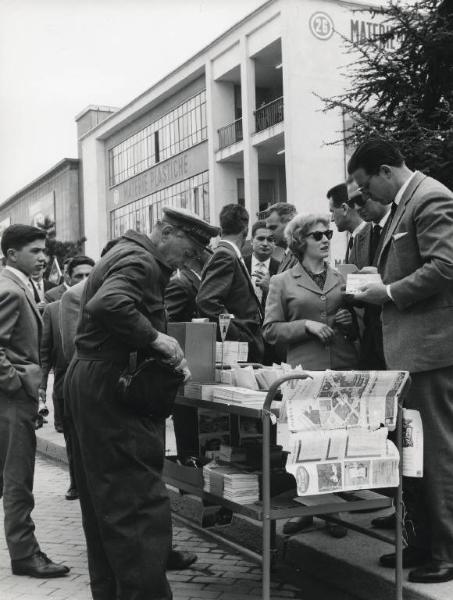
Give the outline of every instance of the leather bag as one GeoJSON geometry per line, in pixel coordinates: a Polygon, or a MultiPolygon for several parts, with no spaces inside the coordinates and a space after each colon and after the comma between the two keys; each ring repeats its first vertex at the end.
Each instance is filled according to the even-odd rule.
{"type": "Polygon", "coordinates": [[[155,358],[145,359],[137,366],[137,353],[131,353],[128,367],[120,375],[117,386],[117,400],[124,406],[139,415],[159,420],[167,418],[172,412],[175,398],[179,387],[184,382],[184,375],[179,371],[155,358]]]}

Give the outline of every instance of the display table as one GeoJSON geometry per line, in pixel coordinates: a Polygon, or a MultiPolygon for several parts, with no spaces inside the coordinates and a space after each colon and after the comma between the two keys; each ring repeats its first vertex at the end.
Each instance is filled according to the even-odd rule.
{"type": "MultiPolygon", "coordinates": [[[[294,492],[287,492],[271,498],[271,472],[270,463],[271,419],[276,410],[270,410],[281,385],[289,380],[304,379],[308,376],[301,372],[287,375],[277,380],[270,388],[262,406],[250,407],[224,401],[209,401],[178,396],[175,402],[182,405],[213,410],[233,415],[255,418],[262,421],[262,501],[243,505],[203,491],[203,487],[198,482],[189,480],[183,473],[189,471],[200,477],[200,469],[179,466],[166,460],[164,471],[164,479],[166,483],[220,505],[234,512],[262,522],[263,537],[262,542],[262,600],[270,600],[270,584],[271,562],[276,550],[275,520],[296,517],[330,515],[338,513],[389,508],[394,504],[393,499],[366,491],[347,492],[323,495],[322,502],[313,504],[313,497],[307,497],[307,507],[294,500],[294,492]]],[[[402,440],[402,403],[407,390],[407,381],[398,397],[397,436],[397,446],[400,454],[399,485],[396,489],[395,507],[397,516],[395,551],[397,559],[395,573],[395,600],[402,600],[402,440]]],[[[376,538],[387,540],[374,531],[355,526],[351,528],[376,538]]],[[[345,526],[351,527],[350,523],[341,521],[345,526]]]]}

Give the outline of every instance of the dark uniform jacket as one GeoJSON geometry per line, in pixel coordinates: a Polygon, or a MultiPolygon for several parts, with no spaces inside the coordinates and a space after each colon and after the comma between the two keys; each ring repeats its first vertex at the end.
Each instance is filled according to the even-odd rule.
{"type": "Polygon", "coordinates": [[[165,303],[167,308],[168,318],[170,322],[189,322],[198,316],[198,312],[196,302],[196,298],[200,284],[200,278],[193,270],[184,268],[179,271],[170,281],[165,292],[165,303]]]}
{"type": "Polygon", "coordinates": [[[81,311],[76,337],[76,355],[93,358],[97,357],[120,362],[127,361],[130,352],[148,348],[160,332],[166,332],[166,313],[163,301],[164,293],[172,271],[157,248],[145,235],[129,230],[122,236],[120,240],[97,264],[92,271],[82,294],[81,311]]]}
{"type": "MultiPolygon", "coordinates": [[[[221,241],[215,250],[213,255],[203,270],[201,283],[197,298],[198,309],[201,317],[207,317],[212,321],[218,323],[219,314],[226,313],[233,314],[235,318],[231,321],[227,334],[227,340],[244,341],[249,342],[249,361],[261,363],[264,347],[261,331],[262,314],[260,304],[253,287],[252,282],[245,266],[239,259],[234,249],[229,243],[221,241]]],[[[220,341],[220,333],[218,329],[218,338],[220,341]]]]}

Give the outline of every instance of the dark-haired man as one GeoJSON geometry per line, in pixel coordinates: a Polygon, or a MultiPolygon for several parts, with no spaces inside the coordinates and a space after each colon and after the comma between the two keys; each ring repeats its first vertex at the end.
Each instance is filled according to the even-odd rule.
{"type": "MultiPolygon", "coordinates": [[[[414,526],[409,529],[409,546],[404,550],[403,565],[417,567],[409,573],[409,580],[421,583],[436,583],[453,579],[453,426],[453,193],[439,182],[407,167],[399,150],[392,144],[381,139],[372,139],[358,146],[349,162],[348,170],[364,194],[385,205],[392,205],[391,217],[377,262],[377,267],[383,282],[369,284],[356,296],[359,300],[382,306],[383,339],[385,359],[388,369],[410,370],[412,383],[405,407],[420,411],[424,430],[424,475],[422,480],[407,478],[404,484],[408,517],[414,526]]],[[[386,555],[380,558],[383,566],[395,565],[395,555],[386,555]]]]}
{"type": "MultiPolygon", "coordinates": [[[[63,350],[59,316],[61,299],[46,305],[43,316],[43,333],[41,343],[41,356],[42,376],[39,391],[40,398],[45,402],[46,398],[48,375],[53,368],[54,380],[52,395],[54,410],[54,422],[56,430],[64,434],[68,458],[70,483],[65,496],[67,500],[76,500],[78,496],[74,473],[69,428],[64,415],[64,408],[63,387],[65,374],[69,363],[66,359],[63,350]]],[[[86,256],[78,256],[71,259],[67,269],[68,283],[70,287],[74,286],[87,278],[95,265],[94,260],[86,256]]]]}
{"type": "Polygon", "coordinates": [[[165,573],[171,546],[171,517],[168,495],[162,479],[165,421],[155,416],[143,417],[117,401],[117,388],[120,375],[130,363],[131,355],[137,355],[139,361],[152,355],[176,368],[182,364],[183,352],[177,340],[166,334],[166,314],[164,302],[164,291],[172,272],[205,247],[218,230],[187,211],[164,207],[162,220],[155,225],[149,237],[131,230],[126,232],[95,266],[83,290],[76,336],[76,353],[67,371],[64,394],[71,421],[75,470],[87,544],[91,589],[94,600],[171,600],[172,594],[165,573]]]}
{"type": "Polygon", "coordinates": [[[272,233],[276,246],[277,246],[283,249],[284,253],[278,269],[278,273],[284,272],[294,266],[298,261],[287,246],[286,239],[284,235],[284,231],[286,226],[297,213],[295,206],[289,203],[283,202],[279,202],[269,207],[265,212],[266,218],[266,226],[272,233]]]}
{"type": "MultiPolygon", "coordinates": [[[[261,332],[262,314],[261,303],[257,297],[250,277],[241,254],[241,249],[247,236],[249,219],[249,215],[245,208],[237,204],[229,204],[222,208],[219,218],[221,230],[221,240],[202,273],[202,280],[197,297],[197,305],[201,317],[208,317],[211,321],[218,323],[219,314],[227,313],[235,315],[230,323],[227,334],[227,340],[248,342],[249,346],[248,361],[253,362],[261,362],[263,357],[264,344],[261,332]]],[[[218,327],[218,339],[220,340],[220,331],[218,327]]]]}
{"type": "Polygon", "coordinates": [[[276,274],[280,263],[275,259],[271,257],[275,246],[273,234],[267,227],[266,221],[258,221],[252,225],[252,255],[245,257],[244,261],[248,271],[251,276],[257,297],[261,300],[261,305],[264,312],[269,286],[270,277],[276,274]]]}
{"type": "Polygon", "coordinates": [[[34,506],[33,487],[36,441],[34,425],[38,412],[38,390],[41,372],[40,367],[39,351],[42,323],[34,298],[30,276],[45,259],[45,231],[26,225],[15,224],[5,229],[1,241],[1,248],[5,258],[6,265],[0,275],[0,466],[3,479],[3,495],[5,534],[14,574],[43,578],[65,576],[70,571],[66,566],[54,564],[41,550],[34,534],[35,526],[30,515],[34,506]]]}

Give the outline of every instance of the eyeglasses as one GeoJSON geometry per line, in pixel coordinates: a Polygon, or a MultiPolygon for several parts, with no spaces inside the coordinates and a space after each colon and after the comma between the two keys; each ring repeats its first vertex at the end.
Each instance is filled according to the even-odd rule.
{"type": "Polygon", "coordinates": [[[316,241],[321,241],[323,237],[324,236],[325,236],[327,240],[332,240],[331,239],[333,235],[333,230],[326,230],[324,231],[315,231],[307,234],[307,237],[311,236],[316,241]]]}

